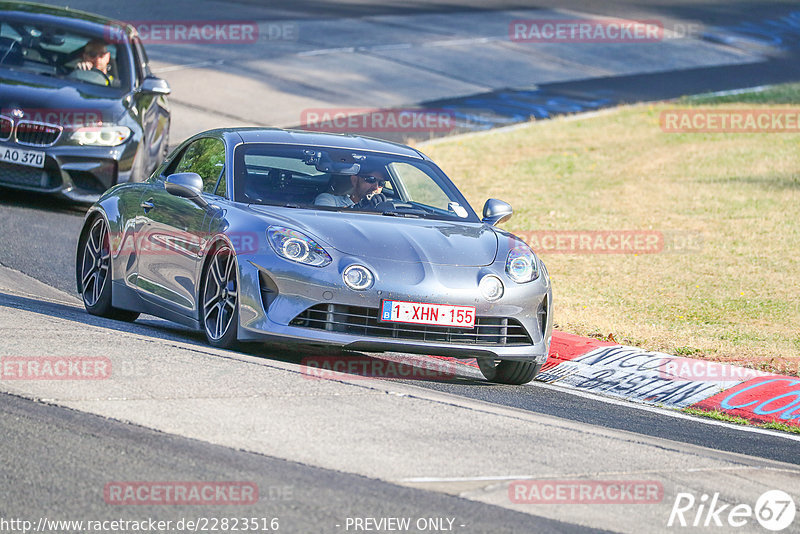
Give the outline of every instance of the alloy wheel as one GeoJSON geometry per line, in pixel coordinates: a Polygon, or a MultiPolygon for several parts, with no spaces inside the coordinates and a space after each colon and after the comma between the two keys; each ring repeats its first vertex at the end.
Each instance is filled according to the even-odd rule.
{"type": "Polygon", "coordinates": [[[87,306],[93,307],[98,303],[108,276],[110,260],[110,244],[108,232],[105,222],[102,218],[98,218],[87,236],[83,257],[81,275],[83,299],[87,306]]]}
{"type": "Polygon", "coordinates": [[[213,340],[220,340],[228,331],[235,315],[238,293],[236,274],[236,261],[232,250],[225,245],[216,250],[211,260],[208,268],[203,296],[204,323],[207,335],[213,340]]]}

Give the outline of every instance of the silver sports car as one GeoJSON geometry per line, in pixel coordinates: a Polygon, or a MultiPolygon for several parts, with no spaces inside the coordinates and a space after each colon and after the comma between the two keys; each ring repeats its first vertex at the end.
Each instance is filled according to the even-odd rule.
{"type": "Polygon", "coordinates": [[[552,333],[552,291],[545,265],[521,239],[494,226],[512,215],[511,206],[499,200],[487,200],[480,219],[455,186],[431,160],[414,148],[363,137],[270,129],[241,128],[206,131],[183,142],[146,182],[121,184],[108,190],[89,210],[79,239],[76,260],[77,288],[89,313],[131,321],[144,312],[203,330],[211,346],[227,348],[249,341],[276,342],[368,352],[392,351],[477,359],[482,373],[492,382],[519,384],[531,381],[547,357],[552,333]]]}

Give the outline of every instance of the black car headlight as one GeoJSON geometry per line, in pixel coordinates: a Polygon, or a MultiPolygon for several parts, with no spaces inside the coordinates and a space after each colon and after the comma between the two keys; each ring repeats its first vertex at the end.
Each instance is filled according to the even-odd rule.
{"type": "Polygon", "coordinates": [[[299,232],[284,227],[276,226],[270,226],[267,232],[268,241],[275,252],[280,256],[291,261],[315,267],[322,267],[326,266],[332,262],[330,255],[318,244],[314,240],[299,232]]]}
{"type": "Polygon", "coordinates": [[[530,248],[526,245],[520,245],[511,250],[508,254],[505,268],[507,273],[511,279],[518,283],[525,283],[539,278],[539,265],[536,256],[530,248]]]}
{"type": "Polygon", "coordinates": [[[80,127],[70,132],[68,138],[71,143],[83,146],[117,146],[123,143],[131,136],[132,132],[129,127],[116,125],[107,125],[105,126],[88,126],[80,127]]]}

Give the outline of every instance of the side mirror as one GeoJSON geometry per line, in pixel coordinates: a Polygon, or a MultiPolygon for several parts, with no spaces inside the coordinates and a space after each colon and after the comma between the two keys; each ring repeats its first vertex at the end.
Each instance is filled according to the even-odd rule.
{"type": "Polygon", "coordinates": [[[165,188],[167,192],[175,196],[188,199],[203,207],[207,207],[209,204],[202,196],[203,183],[202,178],[196,173],[187,172],[171,174],[165,179],[165,188]]]}
{"type": "Polygon", "coordinates": [[[171,93],[171,89],[166,80],[154,77],[148,77],[143,80],[139,90],[144,93],[167,95],[171,93]]]}
{"type": "Polygon", "coordinates": [[[496,199],[488,199],[485,204],[483,210],[483,222],[490,225],[495,225],[507,220],[512,216],[513,212],[512,206],[503,201],[496,199]]]}

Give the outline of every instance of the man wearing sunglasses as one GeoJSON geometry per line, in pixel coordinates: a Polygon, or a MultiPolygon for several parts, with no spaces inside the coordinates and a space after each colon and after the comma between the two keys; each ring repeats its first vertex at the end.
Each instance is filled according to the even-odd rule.
{"type": "Polygon", "coordinates": [[[350,182],[350,186],[346,192],[337,195],[332,192],[323,193],[317,196],[315,200],[315,205],[319,206],[340,207],[351,207],[355,209],[368,209],[386,200],[386,198],[381,192],[386,180],[385,175],[379,170],[368,172],[363,172],[360,174],[349,176],[350,182]]]}

